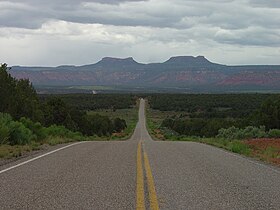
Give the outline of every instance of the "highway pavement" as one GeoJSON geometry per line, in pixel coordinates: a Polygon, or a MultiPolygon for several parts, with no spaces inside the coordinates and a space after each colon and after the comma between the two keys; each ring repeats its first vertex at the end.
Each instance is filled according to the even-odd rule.
{"type": "Polygon", "coordinates": [[[147,131],[145,123],[145,101],[141,99],[139,111],[139,121],[132,137],[128,141],[92,142],[80,142],[61,147],[50,152],[39,154],[35,157],[25,158],[4,166],[0,167],[0,209],[114,209],[175,209],[211,209],[215,210],[222,209],[280,209],[280,169],[207,145],[189,142],[175,142],[153,141],[147,131]]]}

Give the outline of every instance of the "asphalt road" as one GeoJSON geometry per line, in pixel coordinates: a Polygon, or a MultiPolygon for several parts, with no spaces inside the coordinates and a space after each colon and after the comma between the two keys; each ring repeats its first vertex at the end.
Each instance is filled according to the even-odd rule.
{"type": "Polygon", "coordinates": [[[131,140],[119,142],[84,142],[70,146],[38,158],[34,160],[33,157],[15,162],[0,168],[0,209],[106,209],[159,209],[262,209],[280,209],[280,170],[271,166],[227,152],[223,150],[202,144],[187,142],[159,142],[151,140],[146,129],[144,111],[144,101],[140,102],[139,121],[131,140]]]}

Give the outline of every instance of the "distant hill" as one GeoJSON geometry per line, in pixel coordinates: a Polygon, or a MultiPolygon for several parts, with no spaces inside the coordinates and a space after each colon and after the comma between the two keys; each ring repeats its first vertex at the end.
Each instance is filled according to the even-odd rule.
{"type": "Polygon", "coordinates": [[[34,85],[62,86],[77,85],[89,85],[118,86],[156,88],[183,88],[190,92],[194,91],[211,92],[246,91],[276,91],[280,90],[280,65],[263,65],[231,66],[223,65],[211,62],[202,56],[192,57],[194,56],[179,56],[173,57],[162,63],[153,63],[145,64],[139,63],[130,57],[126,59],[106,57],[94,64],[79,66],[38,67],[31,67],[13,66],[10,73],[17,78],[29,78],[34,85]]]}

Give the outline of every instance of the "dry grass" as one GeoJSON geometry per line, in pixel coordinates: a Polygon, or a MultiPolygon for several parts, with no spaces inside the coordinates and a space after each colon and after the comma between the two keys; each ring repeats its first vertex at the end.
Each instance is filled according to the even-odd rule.
{"type": "Polygon", "coordinates": [[[18,145],[13,146],[9,145],[0,145],[0,158],[5,158],[7,159],[15,157],[19,157],[26,153],[27,153],[33,150],[37,149],[37,147],[35,147],[32,145],[22,145],[24,146],[18,145]]]}

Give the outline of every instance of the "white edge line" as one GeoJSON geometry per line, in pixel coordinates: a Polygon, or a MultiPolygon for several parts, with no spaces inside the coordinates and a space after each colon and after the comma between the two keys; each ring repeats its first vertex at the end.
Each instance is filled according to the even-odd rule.
{"type": "Polygon", "coordinates": [[[209,145],[204,143],[194,142],[197,143],[210,147],[213,147],[224,153],[228,154],[237,158],[245,160],[255,165],[261,166],[268,169],[273,170],[271,171],[278,173],[276,174],[280,174],[280,171],[277,169],[272,168],[276,166],[271,165],[270,167],[270,165],[266,165],[266,162],[258,162],[258,160],[251,160],[250,158],[240,154],[234,153],[230,151],[226,150],[222,148],[217,147],[212,145],[209,145]]]}
{"type": "Polygon", "coordinates": [[[39,159],[43,157],[59,151],[65,149],[69,147],[74,146],[78,144],[84,143],[87,141],[81,141],[83,142],[78,142],[62,147],[52,151],[46,153],[36,157],[23,162],[18,164],[2,170],[1,169],[0,174],[1,174],[8,171],[21,166],[31,162],[35,160],[39,159]]]}

